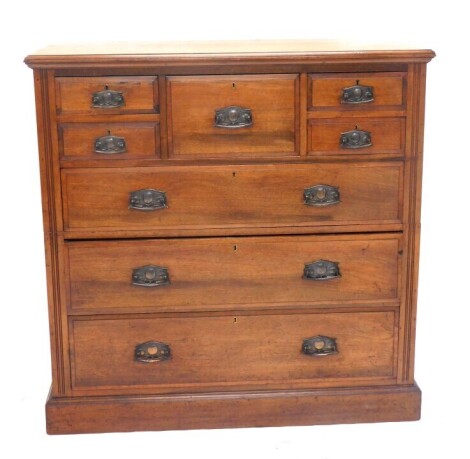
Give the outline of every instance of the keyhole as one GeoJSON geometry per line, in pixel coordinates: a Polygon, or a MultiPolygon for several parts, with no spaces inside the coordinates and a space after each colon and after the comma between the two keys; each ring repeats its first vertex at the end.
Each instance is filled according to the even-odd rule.
{"type": "Polygon", "coordinates": [[[359,85],[359,80],[356,80],[356,85],[359,85]]]}
{"type": "Polygon", "coordinates": [[[232,172],[232,176],[235,177],[236,176],[236,172],[232,172]]]}
{"type": "Polygon", "coordinates": [[[232,82],[232,88],[235,89],[236,85],[235,86],[235,82],[232,82]]]}
{"type": "Polygon", "coordinates": [[[233,322],[236,323],[238,322],[238,318],[236,317],[234,317],[233,322]]]}
{"type": "Polygon", "coordinates": [[[109,85],[105,85],[105,90],[108,90],[109,89],[109,85]]]}
{"type": "Polygon", "coordinates": [[[109,129],[107,132],[108,137],[109,136],[111,135],[111,131],[109,129]]]}
{"type": "Polygon", "coordinates": [[[233,250],[236,251],[237,251],[237,247],[238,248],[236,244],[233,246],[233,250]]]}
{"type": "Polygon", "coordinates": [[[356,123],[355,128],[355,130],[358,130],[358,126],[356,123]]]}

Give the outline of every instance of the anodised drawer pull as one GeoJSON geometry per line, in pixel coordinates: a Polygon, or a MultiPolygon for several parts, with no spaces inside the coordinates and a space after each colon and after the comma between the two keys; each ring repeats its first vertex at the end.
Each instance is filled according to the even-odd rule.
{"type": "Polygon", "coordinates": [[[319,335],[310,338],[304,339],[302,345],[302,353],[303,353],[309,356],[325,356],[339,353],[338,352],[336,338],[332,338],[324,336],[319,335]]]}
{"type": "Polygon", "coordinates": [[[134,191],[129,194],[129,208],[144,211],[150,211],[167,208],[167,200],[165,192],[157,190],[151,189],[143,189],[141,190],[134,191]]]}
{"type": "Polygon", "coordinates": [[[342,95],[341,102],[345,104],[352,104],[369,103],[374,101],[373,87],[360,85],[358,80],[356,85],[342,89],[342,95]]]}
{"type": "Polygon", "coordinates": [[[318,206],[318,207],[331,205],[334,204],[338,204],[340,201],[340,197],[339,188],[334,186],[320,184],[304,189],[304,204],[311,206],[318,206]]]}
{"type": "Polygon", "coordinates": [[[171,357],[171,350],[169,345],[165,343],[161,342],[153,341],[148,341],[150,342],[143,343],[136,346],[134,356],[136,361],[146,363],[158,362],[160,361],[169,360],[171,357]]]}
{"type": "Polygon", "coordinates": [[[126,145],[125,138],[111,135],[108,135],[97,138],[95,141],[95,147],[94,152],[101,154],[117,154],[126,152],[126,145]]]}
{"type": "Polygon", "coordinates": [[[93,93],[92,98],[92,108],[117,108],[121,107],[125,105],[124,97],[122,92],[111,90],[106,86],[104,90],[97,92],[93,93]]]}
{"type": "Polygon", "coordinates": [[[251,110],[246,108],[242,108],[237,106],[229,106],[215,110],[215,126],[223,128],[237,128],[248,127],[253,125],[253,120],[251,110]]]}
{"type": "Polygon", "coordinates": [[[305,264],[304,269],[303,278],[310,280],[321,281],[333,279],[341,277],[338,263],[326,260],[318,260],[313,262],[305,264]]]}
{"type": "Polygon", "coordinates": [[[170,280],[168,270],[167,268],[154,265],[147,265],[134,269],[132,272],[132,284],[137,286],[148,287],[155,287],[162,286],[170,284],[170,280]]]}
{"type": "Polygon", "coordinates": [[[372,146],[371,133],[367,131],[360,130],[356,128],[356,129],[346,132],[342,133],[340,139],[340,147],[347,149],[358,149],[372,146]]]}

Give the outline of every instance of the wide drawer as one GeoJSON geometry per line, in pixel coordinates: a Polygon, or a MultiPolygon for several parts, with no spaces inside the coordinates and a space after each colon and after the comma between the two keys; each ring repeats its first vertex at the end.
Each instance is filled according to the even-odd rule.
{"type": "Polygon", "coordinates": [[[389,384],[395,379],[396,359],[397,318],[394,311],[353,313],[242,315],[153,317],[138,318],[125,316],[100,319],[87,317],[71,319],[70,327],[71,339],[72,388],[78,392],[116,393],[179,392],[249,388],[267,389],[285,387],[289,388],[389,384]]]}
{"type": "Polygon", "coordinates": [[[356,117],[344,119],[317,119],[309,121],[308,130],[308,154],[313,156],[340,155],[345,157],[357,155],[382,154],[380,155],[400,156],[404,155],[405,129],[405,123],[404,118],[374,118],[356,117]]]}
{"type": "Polygon", "coordinates": [[[56,100],[58,113],[93,114],[148,113],[158,113],[158,79],[153,76],[114,76],[112,77],[62,77],[56,78],[56,100]]]}
{"type": "Polygon", "coordinates": [[[154,122],[145,122],[119,123],[111,122],[109,123],[64,123],[59,126],[59,136],[60,154],[63,159],[127,159],[159,157],[160,141],[159,124],[154,122]]]}
{"type": "Polygon", "coordinates": [[[153,312],[229,309],[293,306],[333,305],[353,306],[367,302],[373,305],[398,305],[401,236],[393,234],[382,235],[263,237],[77,242],[66,243],[67,273],[69,281],[69,309],[72,313],[153,312]]]}
{"type": "Polygon", "coordinates": [[[169,158],[209,157],[213,158],[230,157],[261,157],[298,155],[296,144],[296,128],[298,120],[296,102],[298,98],[298,75],[270,75],[191,76],[168,77],[169,105],[168,109],[169,141],[169,158]]]}
{"type": "Polygon", "coordinates": [[[401,202],[402,162],[383,163],[307,164],[210,166],[198,167],[186,166],[133,168],[67,169],[62,171],[64,215],[65,228],[72,238],[75,230],[105,231],[122,230],[154,230],[155,234],[168,235],[186,230],[204,231],[216,228],[258,228],[293,227],[322,227],[335,225],[396,224],[401,222],[401,202]]]}
{"type": "Polygon", "coordinates": [[[389,73],[354,73],[310,74],[309,79],[309,109],[363,110],[391,108],[400,109],[405,106],[405,73],[391,72],[389,73]]]}

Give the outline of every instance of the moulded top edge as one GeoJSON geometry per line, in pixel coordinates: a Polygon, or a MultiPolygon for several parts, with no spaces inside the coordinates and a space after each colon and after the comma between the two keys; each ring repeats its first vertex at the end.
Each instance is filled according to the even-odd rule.
{"type": "Polygon", "coordinates": [[[220,41],[137,43],[130,42],[120,43],[53,45],[40,50],[26,57],[25,62],[32,67],[44,67],[80,64],[108,64],[112,61],[119,64],[127,63],[136,65],[140,62],[148,63],[153,61],[157,64],[165,62],[176,62],[201,60],[235,60],[250,61],[258,59],[279,59],[292,62],[308,59],[314,61],[322,58],[332,62],[349,60],[354,61],[373,59],[384,60],[399,60],[405,62],[418,61],[427,62],[436,55],[431,49],[420,49],[407,45],[393,43],[383,44],[359,43],[352,41],[345,42],[326,40],[253,40],[249,41],[220,41]]]}

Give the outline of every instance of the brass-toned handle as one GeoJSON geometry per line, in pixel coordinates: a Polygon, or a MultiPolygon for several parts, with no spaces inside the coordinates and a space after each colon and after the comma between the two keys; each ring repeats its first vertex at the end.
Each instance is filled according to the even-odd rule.
{"type": "Polygon", "coordinates": [[[92,94],[92,108],[116,108],[123,107],[125,104],[123,93],[119,91],[111,90],[106,86],[104,90],[96,92],[92,94]]]}
{"type": "Polygon", "coordinates": [[[251,110],[246,108],[242,108],[238,106],[230,106],[222,108],[215,110],[215,119],[214,123],[216,127],[225,128],[238,128],[249,127],[253,125],[253,119],[252,115],[251,110]]]}
{"type": "Polygon", "coordinates": [[[339,188],[334,186],[320,184],[304,189],[304,204],[310,206],[314,206],[321,207],[340,203],[340,195],[339,188]]]}
{"type": "Polygon", "coordinates": [[[302,351],[305,355],[317,357],[318,356],[324,356],[336,354],[338,353],[336,338],[332,338],[325,336],[318,335],[313,337],[304,339],[302,345],[302,351]]]}
{"type": "Polygon", "coordinates": [[[135,191],[129,193],[129,208],[132,209],[144,211],[150,211],[167,208],[168,207],[167,200],[165,192],[157,190],[151,189],[144,189],[135,191]]]}
{"type": "Polygon", "coordinates": [[[150,341],[145,343],[140,344],[135,347],[134,356],[135,360],[139,362],[148,363],[157,362],[171,359],[171,350],[169,345],[165,343],[156,341],[150,341]]]}
{"type": "Polygon", "coordinates": [[[101,154],[117,154],[126,152],[126,143],[125,138],[111,135],[108,135],[97,138],[94,145],[95,145],[94,152],[101,154]]]}
{"type": "Polygon", "coordinates": [[[326,260],[319,260],[305,264],[304,268],[303,277],[305,279],[319,281],[329,280],[341,277],[338,263],[326,260]]]}
{"type": "Polygon", "coordinates": [[[340,137],[340,147],[347,149],[358,149],[372,146],[371,133],[367,131],[360,130],[356,128],[356,129],[342,133],[340,137]]]}
{"type": "Polygon", "coordinates": [[[131,281],[133,285],[145,287],[156,287],[160,286],[169,285],[170,281],[168,269],[164,267],[153,265],[148,265],[133,269],[132,274],[132,279],[131,281]]]}
{"type": "Polygon", "coordinates": [[[370,103],[374,101],[373,87],[360,85],[359,80],[355,86],[347,87],[342,89],[342,95],[341,102],[345,104],[353,104],[370,103]]]}

